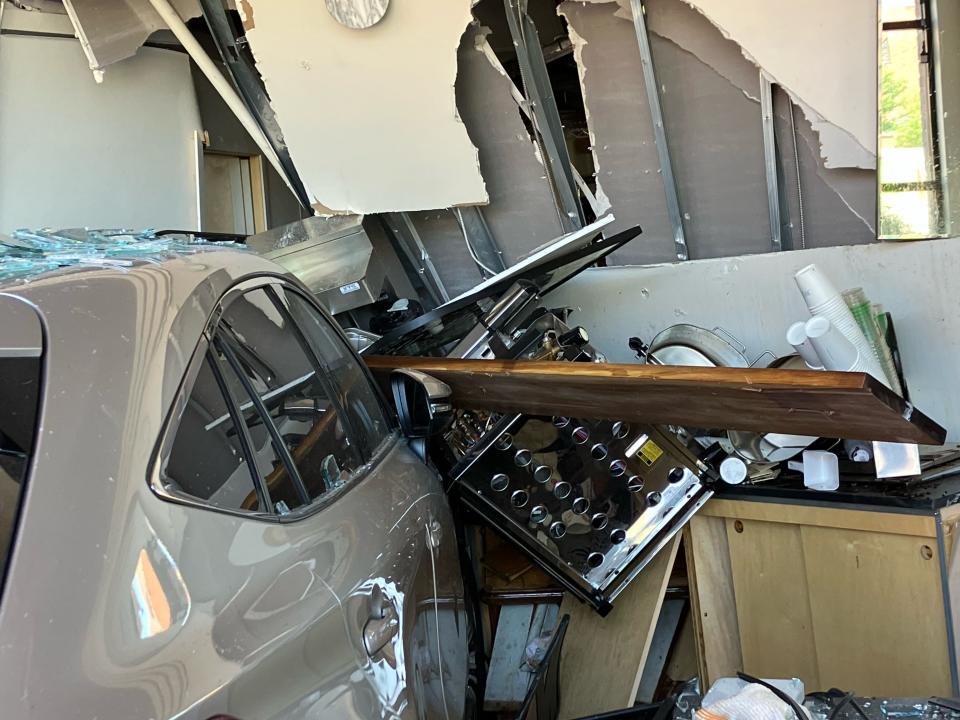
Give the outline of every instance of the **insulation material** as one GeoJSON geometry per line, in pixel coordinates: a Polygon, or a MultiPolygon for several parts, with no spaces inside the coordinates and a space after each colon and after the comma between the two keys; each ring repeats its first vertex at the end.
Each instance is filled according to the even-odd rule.
{"type": "Polygon", "coordinates": [[[464,35],[458,55],[459,70],[456,86],[457,105],[470,137],[478,148],[480,166],[490,197],[490,204],[483,209],[484,216],[504,255],[508,266],[537,247],[564,233],[544,166],[537,154],[513,95],[514,86],[487,42],[488,30],[473,24],[464,35]]]}
{"type": "MultiPolygon", "coordinates": [[[[108,65],[133,56],[152,33],[167,27],[147,0],[64,0],[64,6],[97,81],[101,81],[103,69],[108,65]]],[[[184,20],[202,15],[197,0],[170,0],[172,5],[184,20]]]]}
{"type": "Polygon", "coordinates": [[[478,156],[455,106],[456,52],[465,28],[471,21],[471,0],[396,0],[381,22],[359,32],[343,26],[317,0],[243,0],[239,6],[246,34],[291,155],[315,208],[322,213],[367,213],[438,208],[489,201],[478,163],[478,156]]]}

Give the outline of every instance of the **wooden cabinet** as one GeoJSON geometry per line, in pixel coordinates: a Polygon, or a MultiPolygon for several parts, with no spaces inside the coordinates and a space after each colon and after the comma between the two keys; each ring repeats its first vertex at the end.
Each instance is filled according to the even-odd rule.
{"type": "Polygon", "coordinates": [[[934,510],[879,510],[795,502],[712,499],[685,529],[685,546],[697,634],[699,671],[707,684],[740,670],[761,677],[801,677],[809,691],[838,687],[866,695],[898,696],[957,695],[957,655],[954,632],[960,595],[960,556],[955,545],[960,533],[960,504],[934,510]]]}

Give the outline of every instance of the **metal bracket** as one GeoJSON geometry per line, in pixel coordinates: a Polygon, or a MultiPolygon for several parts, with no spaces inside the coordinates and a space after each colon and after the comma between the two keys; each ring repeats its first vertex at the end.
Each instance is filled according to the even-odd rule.
{"type": "Polygon", "coordinates": [[[759,75],[765,167],[768,207],[772,246],[774,252],[782,250],[780,204],[780,197],[778,180],[776,136],[774,123],[773,84],[761,69],[759,75]]]}
{"type": "Polygon", "coordinates": [[[673,232],[676,255],[679,260],[687,260],[689,256],[669,150],[666,137],[658,87],[645,19],[645,13],[642,0],[631,0],[631,6],[640,53],[645,89],[653,123],[654,137],[660,164],[661,176],[665,194],[667,209],[673,232]]]}
{"type": "Polygon", "coordinates": [[[535,24],[527,13],[527,0],[504,0],[505,12],[516,51],[525,93],[532,113],[533,122],[545,162],[546,168],[560,213],[561,225],[566,233],[582,228],[585,222],[559,115],[535,24]]]}
{"type": "Polygon", "coordinates": [[[386,226],[391,231],[407,259],[419,275],[437,307],[451,299],[430,256],[425,247],[413,222],[408,213],[404,212],[383,213],[386,226]]]}

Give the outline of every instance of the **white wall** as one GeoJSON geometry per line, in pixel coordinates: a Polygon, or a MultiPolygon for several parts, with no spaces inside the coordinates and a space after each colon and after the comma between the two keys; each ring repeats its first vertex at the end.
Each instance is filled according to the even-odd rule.
{"type": "MultiPolygon", "coordinates": [[[[103,84],[96,85],[77,39],[8,35],[0,36],[0,234],[19,228],[108,227],[196,229],[197,225],[194,132],[202,126],[186,54],[143,47],[135,57],[107,68],[103,84]]],[[[8,3],[3,18],[3,27],[73,35],[67,16],[22,11],[8,3]]]]}
{"type": "Polygon", "coordinates": [[[917,408],[948,428],[948,439],[960,442],[960,237],[942,240],[837,247],[660,265],[599,268],[586,271],[547,297],[548,306],[580,307],[570,320],[587,328],[593,343],[613,361],[628,362],[636,360],[626,343],[632,334],[649,342],[657,332],[675,323],[689,323],[710,329],[719,326],[733,334],[746,346],[750,361],[767,349],[781,356],[792,351],[783,336],[790,323],[809,317],[792,276],[800,268],[812,262],[828,273],[840,289],[862,286],[869,297],[893,315],[911,399],[917,408]]]}

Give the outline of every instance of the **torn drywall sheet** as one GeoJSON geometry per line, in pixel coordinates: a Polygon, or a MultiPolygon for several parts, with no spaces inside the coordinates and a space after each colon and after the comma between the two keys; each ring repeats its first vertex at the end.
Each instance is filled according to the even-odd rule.
{"type": "Polygon", "coordinates": [[[456,109],[457,50],[463,32],[471,21],[471,0],[441,0],[392,3],[383,21],[361,32],[342,26],[329,14],[324,3],[313,0],[243,0],[239,4],[247,38],[296,167],[317,210],[325,214],[348,212],[365,213],[436,208],[488,202],[488,197],[478,163],[478,154],[456,109]]]}
{"type": "MultiPolygon", "coordinates": [[[[125,0],[121,2],[114,0],[64,0],[64,6],[69,16],[95,77],[100,82],[104,67],[134,55],[152,33],[167,27],[152,7],[149,0],[125,0]]],[[[197,0],[171,0],[171,4],[184,20],[201,15],[197,0]]]]}
{"type": "MultiPolygon", "coordinates": [[[[745,87],[739,76],[729,74],[730,63],[715,64],[711,47],[714,41],[698,30],[699,23],[683,13],[684,3],[697,11],[728,39],[734,41],[754,67],[761,68],[793,97],[818,133],[821,154],[827,167],[853,167],[876,169],[877,68],[876,53],[877,6],[875,0],[850,0],[840,3],[829,0],[813,0],[803,3],[784,0],[654,0],[645,3],[649,30],[670,39],[699,57],[736,85],[745,87]],[[682,23],[674,21],[682,14],[686,19],[682,23]]],[[[633,21],[630,0],[616,0],[616,17],[633,21]]],[[[608,3],[614,0],[581,0],[585,2],[608,3]]]]}
{"type": "Polygon", "coordinates": [[[828,167],[876,167],[877,73],[877,21],[878,3],[874,0],[809,0],[799,3],[794,0],[684,0],[708,17],[722,32],[740,45],[745,54],[815,116],[809,118],[817,130],[826,122],[839,130],[820,133],[821,152],[828,167]]]}
{"type": "Polygon", "coordinates": [[[645,95],[633,25],[613,16],[615,6],[586,4],[568,1],[561,4],[557,10],[566,20],[578,68],[595,166],[597,194],[608,199],[618,216],[611,233],[639,224],[644,231],[642,236],[614,255],[618,262],[646,263],[675,259],[673,236],[667,213],[656,148],[653,141],[652,122],[645,95]]]}
{"type": "Polygon", "coordinates": [[[825,168],[819,153],[819,139],[809,120],[795,107],[793,123],[790,118],[790,97],[779,93],[774,98],[776,131],[782,172],[780,191],[786,207],[781,210],[781,217],[790,224],[784,228],[784,240],[793,248],[862,244],[876,241],[875,222],[877,203],[875,171],[853,168],[825,168]],[[795,128],[797,139],[796,157],[799,163],[803,210],[803,233],[801,233],[800,195],[797,191],[797,167],[793,147],[793,132],[795,128]]]}
{"type": "MultiPolygon", "coordinates": [[[[772,250],[767,200],[757,68],[742,55],[737,44],[723,37],[712,24],[680,0],[647,0],[648,20],[683,220],[692,259],[772,250]]],[[[672,237],[662,203],[663,194],[633,24],[623,20],[619,4],[567,2],[559,7],[567,19],[579,69],[600,188],[608,194],[621,225],[641,224],[645,231],[641,239],[613,255],[620,263],[646,263],[673,260],[672,237]]],[[[818,139],[802,112],[796,111],[807,245],[811,246],[867,242],[871,239],[870,225],[863,222],[875,212],[875,173],[866,170],[824,168],[818,154],[818,139]]],[[[791,126],[780,123],[777,128],[783,173],[790,175],[781,188],[790,210],[782,216],[785,223],[795,222],[793,247],[800,247],[791,126]]],[[[783,113],[788,106],[786,94],[778,93],[783,113]]]]}
{"type": "MultiPolygon", "coordinates": [[[[661,100],[688,246],[692,258],[765,251],[771,248],[761,137],[761,118],[756,105],[742,91],[674,43],[652,34],[651,41],[661,87],[661,100]]],[[[620,263],[649,263],[675,259],[672,234],[665,208],[664,192],[633,25],[614,15],[618,5],[564,2],[559,10],[567,19],[579,69],[599,187],[608,195],[621,228],[640,223],[645,234],[613,256],[620,263]]],[[[737,49],[730,50],[733,57],[742,60],[737,49]]],[[[717,30],[704,23],[713,36],[717,30]]]]}
{"type": "MultiPolygon", "coordinates": [[[[844,132],[827,123],[810,124],[812,110],[795,111],[795,122],[801,142],[805,144],[809,167],[807,211],[814,207],[823,212],[805,218],[813,231],[810,235],[812,246],[865,242],[864,229],[873,230],[876,207],[876,176],[872,170],[858,169],[874,165],[874,159],[867,154],[861,163],[849,168],[828,168],[820,159],[820,145],[838,141],[851,147],[848,136],[824,140],[825,134],[844,132]],[[849,219],[839,211],[838,200],[858,217],[849,219]],[[828,223],[818,233],[819,221],[824,217],[828,223]],[[834,192],[840,198],[830,198],[834,192]],[[829,187],[815,187],[826,183],[829,187]]],[[[749,98],[756,102],[756,112],[760,113],[758,73],[756,65],[741,53],[739,45],[724,36],[700,13],[684,2],[676,0],[647,0],[645,6],[649,31],[670,40],[691,53],[740,89],[749,98]]],[[[778,125],[781,162],[793,165],[792,139],[793,129],[789,122],[778,125]]],[[[789,185],[795,193],[795,180],[791,175],[782,186],[782,193],[786,194],[789,185]]],[[[787,117],[787,98],[783,95],[782,117],[787,117]]],[[[798,218],[799,204],[794,201],[792,218],[798,218]]],[[[795,227],[795,244],[799,248],[799,227],[795,227]]]]}
{"type": "Polygon", "coordinates": [[[563,233],[552,191],[543,165],[537,154],[513,94],[515,86],[487,42],[487,29],[474,24],[465,33],[458,53],[459,70],[456,83],[457,107],[471,139],[478,148],[480,167],[487,186],[490,202],[483,210],[485,218],[500,246],[507,264],[511,264],[531,250],[563,233]]]}

